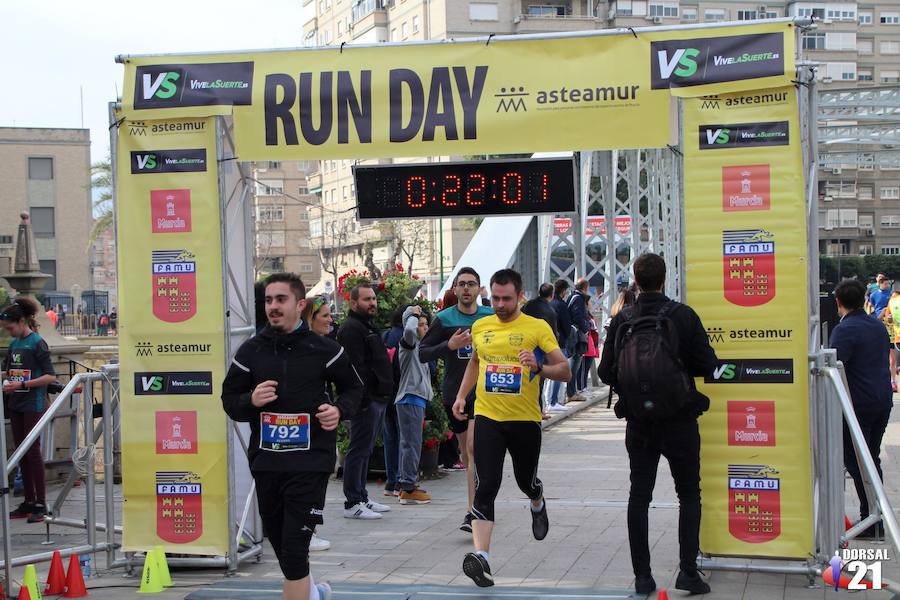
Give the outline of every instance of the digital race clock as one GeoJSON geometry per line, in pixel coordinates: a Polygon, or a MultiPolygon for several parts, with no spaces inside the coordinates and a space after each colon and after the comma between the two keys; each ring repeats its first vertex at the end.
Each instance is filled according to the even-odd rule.
{"type": "Polygon", "coordinates": [[[423,218],[571,212],[575,210],[575,166],[573,157],[563,158],[510,159],[488,161],[377,165],[360,165],[353,168],[358,206],[358,219],[363,220],[402,218],[423,218]]]}

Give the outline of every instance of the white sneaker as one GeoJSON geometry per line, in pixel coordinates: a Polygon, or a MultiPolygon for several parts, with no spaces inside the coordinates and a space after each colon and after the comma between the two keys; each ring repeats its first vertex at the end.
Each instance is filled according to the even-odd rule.
{"type": "Polygon", "coordinates": [[[309,547],[309,551],[312,552],[325,551],[330,549],[331,545],[330,541],[323,539],[319,537],[315,534],[313,534],[310,541],[309,547]]]}
{"type": "Polygon", "coordinates": [[[382,515],[369,509],[364,503],[361,502],[353,506],[344,510],[344,517],[350,519],[372,520],[381,519],[382,515]]]}
{"type": "Polygon", "coordinates": [[[388,512],[392,509],[389,506],[382,504],[369,500],[365,506],[371,511],[377,513],[381,513],[388,512]]]}
{"type": "Polygon", "coordinates": [[[329,583],[317,583],[316,587],[318,590],[321,600],[331,600],[332,596],[332,589],[329,583]]]}
{"type": "Polygon", "coordinates": [[[564,405],[556,404],[557,405],[553,405],[548,408],[548,412],[567,412],[568,410],[564,405]]]}

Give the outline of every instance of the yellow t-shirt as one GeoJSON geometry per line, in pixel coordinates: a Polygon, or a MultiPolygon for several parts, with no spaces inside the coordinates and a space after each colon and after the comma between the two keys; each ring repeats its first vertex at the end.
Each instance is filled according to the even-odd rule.
{"type": "Polygon", "coordinates": [[[539,406],[540,376],[531,377],[531,371],[519,362],[518,355],[520,350],[534,351],[538,348],[546,355],[559,348],[557,341],[549,325],[544,320],[521,314],[514,321],[503,323],[494,315],[485,317],[475,322],[472,327],[473,348],[479,358],[479,371],[476,392],[475,413],[497,421],[541,421],[541,411],[539,406]]]}

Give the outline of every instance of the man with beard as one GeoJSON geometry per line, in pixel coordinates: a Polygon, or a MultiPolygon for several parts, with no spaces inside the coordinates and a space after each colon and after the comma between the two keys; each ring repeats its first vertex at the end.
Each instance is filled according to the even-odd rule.
{"type": "Polygon", "coordinates": [[[236,353],[223,384],[222,399],[224,409],[232,420],[249,423],[251,432],[248,454],[250,469],[255,481],[258,505],[265,533],[273,547],[284,576],[283,600],[327,600],[332,596],[329,584],[315,584],[310,571],[308,552],[315,526],[321,524],[329,475],[333,472],[336,447],[336,429],[341,419],[352,417],[357,410],[363,391],[362,384],[343,349],[333,341],[311,332],[300,317],[305,304],[305,287],[297,275],[278,272],[267,278],[264,295],[268,325],[257,335],[243,343],[236,353]],[[327,384],[333,384],[339,393],[334,403],[325,391],[327,384]]]}
{"type": "Polygon", "coordinates": [[[471,327],[478,319],[494,314],[492,309],[478,305],[479,291],[481,286],[479,274],[472,267],[461,267],[453,281],[453,290],[458,300],[457,304],[449,307],[438,313],[425,336],[420,342],[419,353],[420,361],[425,362],[443,358],[445,370],[442,386],[442,400],[448,416],[450,430],[458,437],[462,461],[466,465],[468,489],[468,506],[460,530],[471,533],[473,516],[471,510],[474,494],[474,466],[471,459],[473,441],[475,392],[469,393],[464,411],[468,420],[458,420],[453,414],[452,408],[465,372],[472,354],[472,344],[471,327]]]}
{"type": "Polygon", "coordinates": [[[474,438],[474,460],[477,479],[472,511],[475,517],[472,523],[475,552],[465,554],[462,571],[481,587],[493,586],[493,579],[489,563],[489,550],[494,520],[494,503],[501,484],[506,452],[510,454],[517,484],[530,500],[533,537],[542,541],[550,530],[542,484],[537,475],[540,452],[542,415],[538,400],[540,377],[567,382],[571,375],[569,366],[550,327],[545,321],[523,314],[518,306],[523,297],[521,275],[512,269],[503,269],[492,275],[490,289],[495,315],[483,318],[474,324],[471,332],[473,351],[453,406],[453,414],[458,419],[467,419],[465,412],[469,392],[476,386],[474,438]]]}

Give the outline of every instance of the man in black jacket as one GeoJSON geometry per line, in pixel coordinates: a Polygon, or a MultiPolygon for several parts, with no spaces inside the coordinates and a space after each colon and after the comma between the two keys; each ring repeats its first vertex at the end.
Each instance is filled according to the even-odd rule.
{"type": "Polygon", "coordinates": [[[331,590],[327,584],[315,584],[309,570],[308,549],[313,530],[322,520],[328,478],[334,468],[337,426],[341,419],[353,417],[363,393],[362,383],[343,349],[330,339],[311,333],[300,318],[305,301],[305,289],[301,280],[293,274],[279,273],[269,276],[265,288],[265,307],[269,324],[258,335],[243,343],[236,353],[223,384],[222,399],[224,409],[232,420],[249,423],[251,432],[248,454],[250,469],[256,483],[257,499],[265,533],[272,545],[285,578],[282,597],[286,600],[313,600],[330,598],[331,590]],[[329,397],[325,386],[333,383],[338,393],[336,400],[329,397]]]}
{"type": "MultiPolygon", "coordinates": [[[[575,289],[569,298],[567,303],[572,325],[577,329],[577,333],[573,330],[571,335],[582,336],[585,341],[590,329],[590,320],[588,314],[588,293],[589,283],[587,279],[581,278],[576,282],[575,289]]],[[[585,400],[579,393],[578,384],[579,379],[578,375],[583,361],[583,354],[574,349],[570,355],[570,368],[572,372],[572,376],[567,385],[567,401],[574,400],[585,400]]]]}
{"type": "Polygon", "coordinates": [[[611,320],[598,371],[600,379],[615,389],[617,384],[614,368],[617,359],[616,334],[619,328],[627,325],[629,319],[657,314],[664,307],[677,332],[678,342],[677,354],[689,378],[691,396],[681,414],[668,420],[644,421],[629,413],[626,401],[620,397],[615,406],[616,416],[627,419],[626,444],[631,470],[631,482],[627,517],[631,555],[637,593],[648,594],[656,588],[651,572],[648,538],[648,511],[654,487],[660,456],[665,456],[669,463],[679,501],[680,570],[676,582],[676,588],[696,594],[708,593],[710,588],[697,572],[696,559],[699,549],[699,531],[701,510],[699,460],[700,444],[697,417],[710,406],[708,399],[696,390],[693,378],[711,374],[718,362],[699,316],[688,306],[669,300],[662,292],[666,271],[665,262],[659,255],[647,253],[638,258],[633,267],[639,294],[635,309],[620,312],[611,320]]]}
{"type": "MultiPolygon", "coordinates": [[[[569,359],[571,355],[571,350],[574,346],[571,317],[566,301],[570,286],[566,279],[558,279],[554,284],[554,297],[550,304],[556,314],[557,332],[557,338],[561,349],[565,357],[569,359]]],[[[549,410],[565,410],[559,400],[559,393],[563,383],[554,380],[550,386],[549,410]]]]}
{"type": "Polygon", "coordinates": [[[378,432],[382,429],[386,405],[391,399],[394,383],[393,367],[382,337],[373,324],[373,319],[377,311],[377,298],[372,285],[360,284],[350,290],[350,312],[338,331],[337,340],[347,352],[353,365],[359,373],[365,387],[360,411],[350,421],[349,431],[350,439],[343,470],[343,488],[345,496],[344,518],[372,520],[383,518],[381,513],[390,511],[390,507],[370,500],[366,488],[366,480],[369,462],[378,432]]]}

